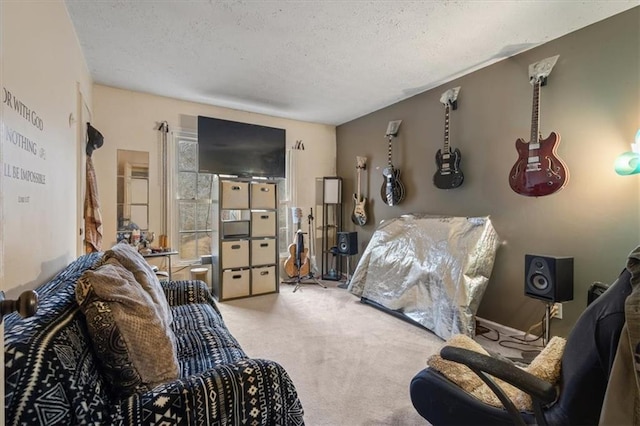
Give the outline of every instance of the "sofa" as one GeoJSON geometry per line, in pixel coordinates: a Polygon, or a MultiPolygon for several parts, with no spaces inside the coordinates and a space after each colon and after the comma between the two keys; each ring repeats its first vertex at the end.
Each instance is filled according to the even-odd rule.
{"type": "Polygon", "coordinates": [[[130,272],[114,259],[107,259],[107,252],[83,255],[71,263],[53,279],[37,288],[39,307],[34,317],[22,318],[15,313],[5,316],[5,420],[7,425],[155,425],[237,425],[303,425],[303,410],[294,385],[284,368],[274,361],[248,357],[226,327],[220,312],[205,283],[197,280],[154,282],[146,270],[130,272]],[[141,299],[135,302],[152,316],[144,317],[129,331],[115,327],[111,317],[132,300],[128,292],[138,291],[141,299]],[[105,271],[117,271],[122,279],[102,275],[103,283],[124,283],[117,293],[97,301],[100,286],[94,278],[105,271]],[[142,360],[121,362],[138,341],[145,341],[153,353],[142,360]],[[150,279],[161,295],[134,283],[140,273],[150,279]],[[156,315],[160,304],[169,308],[163,315],[156,315]],[[147,370],[154,370],[158,376],[146,379],[147,370]]]}

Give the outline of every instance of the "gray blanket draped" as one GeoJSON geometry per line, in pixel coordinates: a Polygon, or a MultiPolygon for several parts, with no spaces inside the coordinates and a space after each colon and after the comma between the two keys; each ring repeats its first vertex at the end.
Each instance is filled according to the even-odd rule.
{"type": "Polygon", "coordinates": [[[85,238],[85,253],[101,251],[103,230],[99,201],[96,175],[91,156],[87,156],[86,161],[86,190],[84,204],[85,238]]]}

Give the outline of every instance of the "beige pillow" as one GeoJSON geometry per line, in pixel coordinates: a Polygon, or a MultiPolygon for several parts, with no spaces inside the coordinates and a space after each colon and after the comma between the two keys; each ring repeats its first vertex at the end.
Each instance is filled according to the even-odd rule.
{"type": "MultiPolygon", "coordinates": [[[[430,357],[427,362],[430,367],[440,372],[468,393],[485,403],[497,407],[504,407],[492,390],[472,371],[465,365],[442,359],[441,355],[437,354],[430,357]]],[[[557,336],[552,338],[544,349],[524,370],[541,379],[553,384],[557,383],[560,377],[560,371],[561,359],[566,340],[557,336]]],[[[514,403],[517,408],[522,411],[529,411],[533,410],[531,398],[526,393],[495,377],[494,380],[514,403]]],[[[445,345],[465,348],[488,356],[488,352],[482,346],[466,335],[454,335],[447,341],[445,345]]]]}
{"type": "Polygon", "coordinates": [[[94,270],[86,270],[77,282],[76,297],[81,310],[85,314],[88,328],[96,355],[100,359],[104,375],[111,384],[112,390],[117,397],[124,397],[136,392],[149,390],[161,383],[176,379],[179,373],[175,346],[168,332],[172,332],[166,327],[152,298],[138,283],[131,272],[126,269],[114,258],[106,260],[94,270]]]}
{"type": "Polygon", "coordinates": [[[115,245],[104,253],[103,260],[105,261],[111,258],[115,258],[123,266],[133,274],[136,280],[149,294],[154,302],[158,307],[159,312],[166,326],[169,327],[173,319],[169,305],[161,285],[156,275],[149,264],[133,246],[125,243],[120,243],[115,245]]]}

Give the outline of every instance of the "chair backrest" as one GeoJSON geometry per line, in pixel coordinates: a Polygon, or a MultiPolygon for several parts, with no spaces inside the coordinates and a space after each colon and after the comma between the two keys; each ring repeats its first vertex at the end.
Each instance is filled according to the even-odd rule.
{"type": "Polygon", "coordinates": [[[545,413],[549,424],[562,423],[568,421],[572,424],[597,424],[599,418],[612,364],[614,360],[622,328],[625,322],[624,307],[625,300],[631,292],[631,274],[625,268],[615,282],[582,313],[568,337],[562,360],[561,383],[560,396],[556,404],[545,413]]]}

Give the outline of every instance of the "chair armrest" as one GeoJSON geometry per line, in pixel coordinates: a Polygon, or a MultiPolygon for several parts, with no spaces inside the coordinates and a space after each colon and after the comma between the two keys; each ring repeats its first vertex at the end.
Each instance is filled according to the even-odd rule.
{"type": "Polygon", "coordinates": [[[554,385],[536,377],[520,368],[508,362],[466,349],[449,346],[444,346],[439,354],[445,359],[466,365],[475,372],[481,371],[506,382],[525,392],[545,405],[552,402],[556,399],[557,395],[554,385]]]}
{"type": "Polygon", "coordinates": [[[232,363],[219,365],[201,373],[160,385],[145,393],[135,394],[120,402],[116,417],[123,425],[138,425],[152,422],[191,425],[262,424],[302,424],[303,410],[293,383],[284,368],[274,361],[258,359],[243,359],[232,363]]]}
{"type": "Polygon", "coordinates": [[[164,281],[160,282],[169,305],[174,306],[195,303],[206,303],[211,304],[218,313],[220,313],[213,297],[207,286],[203,281],[195,280],[181,280],[177,281],[164,281]]]}

